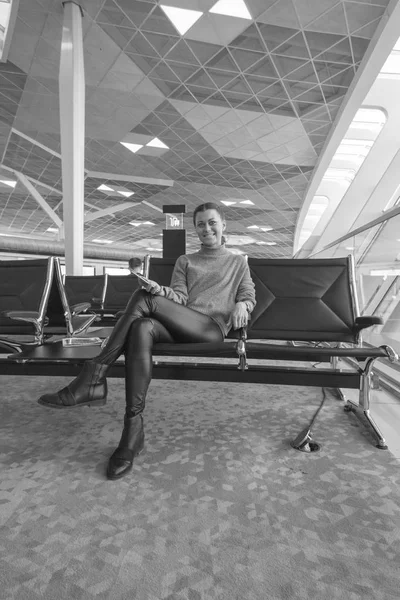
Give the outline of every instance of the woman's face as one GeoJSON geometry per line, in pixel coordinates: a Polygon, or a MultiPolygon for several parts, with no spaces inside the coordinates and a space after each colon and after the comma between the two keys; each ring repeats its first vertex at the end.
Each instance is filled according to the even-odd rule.
{"type": "Polygon", "coordinates": [[[196,232],[203,246],[212,247],[220,246],[223,232],[226,228],[226,224],[216,209],[209,209],[205,211],[197,213],[195,224],[196,232]]]}

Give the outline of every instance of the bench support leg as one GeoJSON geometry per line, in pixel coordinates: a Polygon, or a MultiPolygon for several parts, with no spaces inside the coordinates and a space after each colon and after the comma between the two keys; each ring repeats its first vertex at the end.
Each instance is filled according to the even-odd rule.
{"type": "Polygon", "coordinates": [[[375,359],[369,359],[361,373],[361,384],[359,392],[359,400],[358,404],[348,399],[347,400],[344,408],[345,412],[354,412],[357,417],[364,418],[369,429],[377,443],[376,444],[376,448],[384,450],[388,449],[386,442],[379,428],[370,414],[370,397],[372,373],[371,371],[373,363],[375,359]]]}

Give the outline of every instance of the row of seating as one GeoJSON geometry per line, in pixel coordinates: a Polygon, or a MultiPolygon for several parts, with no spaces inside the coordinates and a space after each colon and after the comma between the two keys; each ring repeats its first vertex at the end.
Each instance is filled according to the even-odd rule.
{"type": "Polygon", "coordinates": [[[50,257],[45,259],[25,260],[12,260],[0,261],[0,350],[4,352],[15,351],[20,351],[23,345],[41,345],[45,340],[55,335],[77,336],[88,329],[97,318],[96,314],[87,312],[91,305],[90,302],[69,303],[62,280],[61,266],[58,258],[50,257]]]}
{"type": "MultiPolygon", "coordinates": [[[[90,310],[99,316],[97,323],[99,327],[112,326],[121,312],[125,309],[126,305],[134,291],[140,287],[139,281],[135,276],[127,275],[116,275],[102,274],[104,275],[74,276],[65,276],[64,281],[65,292],[70,305],[74,305],[82,303],[90,303],[90,310]]],[[[146,276],[158,282],[162,285],[169,285],[176,259],[167,259],[151,258],[147,256],[144,262],[144,272],[146,276]]]]}
{"type": "MultiPolygon", "coordinates": [[[[359,316],[354,275],[352,256],[345,258],[323,259],[249,259],[250,272],[255,285],[257,303],[248,328],[230,332],[222,343],[158,344],[154,347],[153,377],[165,379],[205,381],[226,381],[247,384],[275,384],[359,389],[359,402],[346,401],[345,410],[359,413],[368,425],[378,447],[386,448],[385,440],[369,413],[371,388],[372,366],[376,359],[399,360],[397,355],[390,346],[373,347],[360,345],[362,330],[383,322],[378,316],[359,316]],[[350,360],[354,367],[342,368],[339,359],[350,360]],[[237,365],[223,359],[237,357],[237,365]],[[303,344],[293,346],[293,340],[303,344]],[[323,363],[329,363],[329,368],[323,367],[323,363]],[[311,363],[319,363],[318,369],[311,363]]],[[[42,343],[0,360],[0,374],[64,376],[76,375],[85,361],[97,355],[100,350],[99,346],[65,347],[59,341],[52,343],[42,343]]],[[[161,284],[168,284],[174,262],[162,259],[151,259],[147,275],[161,284]]],[[[109,376],[124,377],[124,363],[122,359],[112,366],[109,376]]],[[[302,438],[295,446],[300,448],[310,440],[310,430],[300,432],[302,438]]],[[[40,315],[48,315],[49,321],[44,329],[50,325],[51,310],[40,305],[40,315]]],[[[100,339],[109,333],[96,331],[100,339]]]]}
{"type": "MultiPolygon", "coordinates": [[[[12,260],[0,261],[0,350],[5,351],[15,350],[19,351],[23,345],[38,345],[55,335],[64,335],[72,337],[85,332],[94,322],[99,328],[114,325],[119,313],[123,311],[133,292],[140,286],[137,277],[127,275],[69,276],[62,277],[60,259],[53,257],[45,259],[29,260],[12,260]]],[[[169,285],[175,260],[152,259],[150,269],[148,257],[145,262],[145,274],[165,285],[169,285]]]]}

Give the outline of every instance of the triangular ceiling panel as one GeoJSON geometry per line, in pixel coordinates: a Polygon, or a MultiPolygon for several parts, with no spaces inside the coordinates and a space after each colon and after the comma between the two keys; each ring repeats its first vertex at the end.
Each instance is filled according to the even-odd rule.
{"type": "Polygon", "coordinates": [[[339,4],[327,12],[322,16],[305,27],[306,30],[330,33],[337,34],[348,35],[348,30],[343,5],[339,4]]]}
{"type": "Polygon", "coordinates": [[[258,22],[285,27],[300,28],[300,25],[292,0],[280,0],[258,17],[258,22]]]}
{"type": "Polygon", "coordinates": [[[244,31],[244,32],[231,41],[230,46],[237,48],[239,48],[261,52],[265,52],[265,46],[260,35],[256,26],[253,24],[244,31]]]}
{"type": "Polygon", "coordinates": [[[358,4],[354,2],[344,2],[346,16],[350,33],[351,33],[369,24],[382,16],[385,10],[385,6],[379,6],[368,4],[358,4]]]}

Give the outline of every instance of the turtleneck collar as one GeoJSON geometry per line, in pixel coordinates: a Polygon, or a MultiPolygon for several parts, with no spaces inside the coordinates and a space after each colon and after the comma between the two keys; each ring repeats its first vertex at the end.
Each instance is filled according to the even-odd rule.
{"type": "Polygon", "coordinates": [[[219,256],[228,253],[228,251],[225,246],[225,244],[221,244],[220,246],[214,247],[210,247],[204,246],[202,243],[200,250],[199,249],[199,254],[210,256],[219,256]]]}

